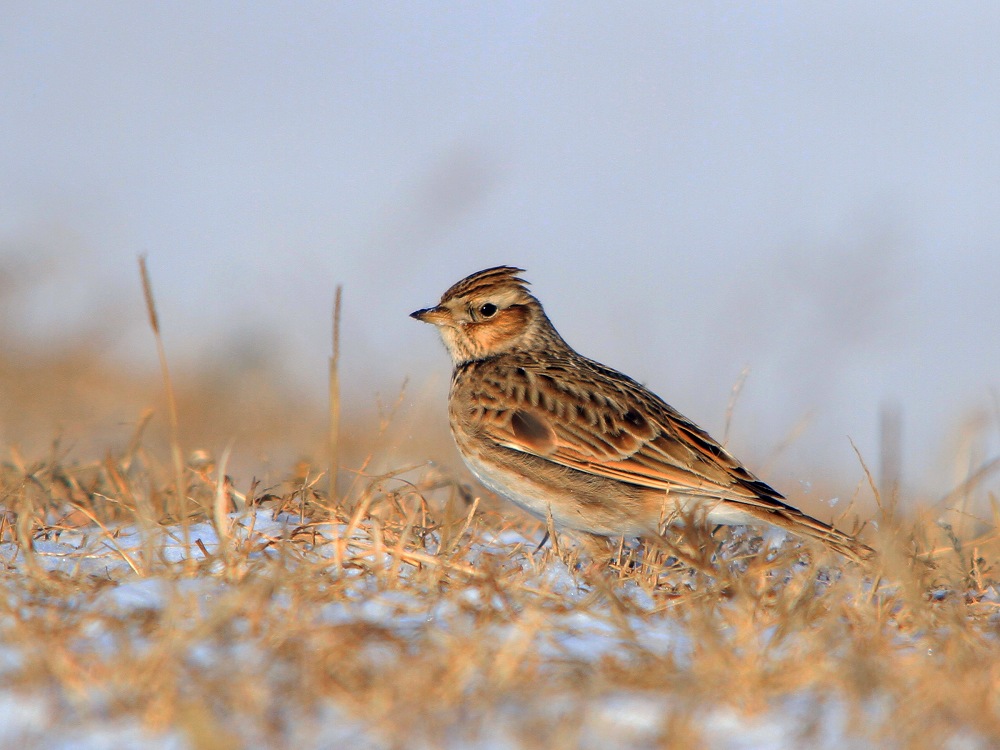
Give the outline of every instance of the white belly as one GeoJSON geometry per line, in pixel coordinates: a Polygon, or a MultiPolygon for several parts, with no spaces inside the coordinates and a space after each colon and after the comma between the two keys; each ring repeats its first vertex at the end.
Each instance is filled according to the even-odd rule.
{"type": "Polygon", "coordinates": [[[577,527],[567,519],[560,519],[550,502],[541,491],[533,492],[529,483],[522,477],[511,472],[507,472],[491,467],[489,472],[478,462],[470,458],[464,458],[466,464],[485,488],[511,501],[541,520],[546,520],[551,510],[555,523],[577,527]]]}
{"type": "MultiPolygon", "coordinates": [[[[544,521],[551,515],[557,527],[581,530],[600,535],[621,536],[641,536],[649,534],[656,521],[646,518],[635,518],[631,525],[620,516],[613,529],[594,524],[596,518],[580,515],[578,506],[569,506],[565,503],[553,503],[545,490],[526,479],[522,474],[503,470],[493,465],[489,470],[472,458],[465,458],[466,465],[487,489],[511,501],[538,519],[544,521]]],[[[662,518],[680,518],[693,513],[709,525],[742,525],[755,523],[754,518],[743,511],[737,502],[705,497],[664,492],[662,518]]]]}

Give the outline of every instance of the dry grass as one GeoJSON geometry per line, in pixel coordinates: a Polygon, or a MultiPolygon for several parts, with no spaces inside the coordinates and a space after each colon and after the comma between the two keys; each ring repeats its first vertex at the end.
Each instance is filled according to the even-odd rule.
{"type": "MultiPolygon", "coordinates": [[[[679,564],[661,548],[623,547],[591,554],[567,537],[535,553],[543,528],[444,473],[424,466],[371,476],[391,438],[347,422],[340,452],[350,481],[332,498],[322,471],[304,460],[262,483],[235,473],[205,451],[189,454],[177,477],[161,418],[142,418],[141,396],[157,392],[156,380],[135,380],[67,349],[5,362],[0,378],[7,405],[0,412],[9,435],[34,399],[73,383],[73,398],[130,409],[133,426],[86,462],[63,449],[9,449],[0,466],[0,549],[5,570],[0,599],[0,665],[10,725],[0,733],[4,745],[25,748],[89,741],[93,747],[130,744],[222,748],[253,746],[352,747],[843,747],[993,747],[1000,744],[1000,650],[997,639],[1000,550],[994,521],[942,527],[935,512],[902,514],[883,506],[867,539],[884,554],[869,571],[790,542],[775,546],[745,529],[712,537],[692,527],[675,541],[692,566],[679,564]]],[[[240,420],[245,382],[209,388],[202,378],[177,381],[181,443],[200,446],[240,420]],[[208,413],[205,425],[184,418],[208,413]]],[[[984,508],[994,499],[977,484],[963,489],[962,508],[984,508]]],[[[323,424],[305,430],[322,447],[323,424]]],[[[302,414],[287,402],[284,422],[302,414]]],[[[264,425],[260,445],[279,433],[264,425]]],[[[280,404],[262,420],[281,418],[280,404]]]]}
{"type": "Polygon", "coordinates": [[[937,568],[912,562],[912,551],[934,527],[923,521],[880,535],[884,570],[867,572],[789,543],[768,553],[751,534],[716,541],[691,531],[677,543],[700,562],[698,571],[669,561],[657,549],[618,549],[611,564],[591,565],[571,543],[531,553],[542,529],[470,507],[455,481],[420,472],[413,481],[395,475],[361,479],[343,505],[316,490],[319,476],[308,474],[243,495],[222,484],[211,466],[188,467],[182,518],[169,517],[171,472],[138,455],[116,455],[89,465],[4,463],[2,480],[5,575],[1,620],[5,685],[18,694],[43,697],[57,727],[134,720],[147,730],[177,733],[194,747],[301,744],[330,735],[379,747],[459,747],[499,737],[514,747],[595,747],[631,731],[634,746],[697,745],[726,721],[779,724],[803,741],[820,742],[826,734],[906,747],[941,747],[959,737],[998,740],[996,541],[966,545],[937,556],[937,568]],[[227,505],[222,516],[213,510],[221,496],[227,505]]]}

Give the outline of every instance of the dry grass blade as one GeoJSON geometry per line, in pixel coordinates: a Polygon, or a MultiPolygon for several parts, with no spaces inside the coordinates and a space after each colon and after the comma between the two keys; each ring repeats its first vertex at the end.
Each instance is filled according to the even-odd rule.
{"type": "Polygon", "coordinates": [[[1000,468],[1000,455],[984,463],[964,480],[950,491],[935,504],[939,507],[945,507],[951,503],[957,497],[962,497],[967,496],[970,491],[981,484],[1000,468]]]}
{"type": "Polygon", "coordinates": [[[232,535],[230,525],[229,513],[231,509],[232,502],[228,491],[226,470],[232,446],[229,444],[220,458],[213,507],[213,519],[219,540],[219,546],[223,559],[227,564],[231,562],[232,535]]]}
{"type": "Polygon", "coordinates": [[[721,443],[725,446],[728,442],[730,434],[733,416],[735,412],[735,408],[750,373],[750,366],[745,366],[741,370],[737,378],[732,387],[730,397],[727,404],[725,415],[725,424],[721,443]]]}
{"type": "Polygon", "coordinates": [[[331,499],[337,499],[337,480],[340,462],[339,454],[341,413],[339,367],[342,287],[338,284],[335,294],[332,324],[332,352],[329,362],[329,422],[328,493],[331,499]]]}
{"type": "Polygon", "coordinates": [[[170,444],[175,486],[175,499],[174,516],[181,519],[185,517],[185,507],[186,487],[183,454],[180,443],[178,418],[176,397],[161,333],[160,326],[145,256],[140,254],[139,259],[140,272],[149,321],[155,338],[165,394],[167,399],[170,436],[170,444]]]}

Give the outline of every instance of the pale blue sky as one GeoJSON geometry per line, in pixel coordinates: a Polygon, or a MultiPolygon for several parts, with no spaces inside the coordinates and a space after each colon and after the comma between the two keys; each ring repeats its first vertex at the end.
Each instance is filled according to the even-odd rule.
{"type": "Polygon", "coordinates": [[[448,361],[431,331],[406,317],[465,274],[500,262],[522,265],[555,323],[575,348],[637,377],[712,432],[720,432],[730,389],[744,365],[751,371],[736,414],[732,446],[758,466],[805,414],[813,420],[778,468],[806,480],[818,471],[859,472],[847,436],[876,462],[878,411],[886,401],[903,410],[907,478],[945,485],[950,478],[936,461],[971,410],[995,410],[1000,367],[1000,44],[1000,6],[995,3],[385,3],[5,2],[0,38],[0,263],[45,255],[45,282],[5,313],[28,330],[66,330],[88,311],[103,310],[121,334],[115,356],[151,356],[136,277],[135,255],[148,253],[169,346],[176,356],[197,356],[233,336],[251,336],[297,361],[304,385],[322,400],[332,288],[345,284],[344,381],[353,398],[370,402],[376,389],[392,393],[405,376],[443,401],[448,361]]]}

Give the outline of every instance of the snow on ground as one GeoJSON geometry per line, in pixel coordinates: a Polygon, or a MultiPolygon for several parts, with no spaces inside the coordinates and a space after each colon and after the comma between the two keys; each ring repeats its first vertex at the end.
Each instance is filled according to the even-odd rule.
{"type": "MultiPolygon", "coordinates": [[[[111,534],[75,531],[36,541],[29,556],[11,542],[0,544],[0,561],[9,568],[1,587],[7,597],[16,597],[17,571],[33,566],[65,576],[88,576],[109,582],[97,595],[79,604],[118,620],[163,610],[181,594],[193,608],[206,612],[233,585],[215,568],[194,577],[137,574],[142,552],[154,538],[156,555],[167,564],[188,560],[203,561],[219,549],[220,539],[211,523],[198,523],[185,532],[177,527],[155,531],[123,526],[111,534]]],[[[658,747],[668,729],[664,720],[676,707],[662,694],[623,689],[578,699],[556,695],[542,703],[507,696],[477,721],[478,731],[469,737],[466,718],[457,717],[446,747],[500,750],[522,746],[519,738],[526,722],[544,722],[567,716],[579,716],[581,748],[658,747]]],[[[618,618],[605,606],[555,609],[547,613],[532,644],[545,660],[595,664],[605,658],[627,659],[637,651],[682,661],[692,652],[688,635],[668,608],[661,607],[646,593],[635,587],[621,591],[640,613],[618,618]]],[[[158,732],[135,721],[100,717],[100,711],[77,712],[65,696],[0,687],[0,747],[38,748],[150,748],[168,750],[190,747],[189,738],[167,728],[158,732]]],[[[384,590],[363,575],[354,575],[348,595],[320,606],[319,621],[331,625],[369,624],[415,644],[447,630],[454,634],[477,629],[476,612],[502,605],[482,589],[470,588],[460,597],[436,598],[417,588],[384,590]]],[[[725,706],[702,706],[696,710],[705,743],[720,750],[801,748],[803,732],[808,730],[811,748],[862,748],[870,745],[853,736],[843,706],[805,691],[750,717],[725,706]]],[[[289,723],[287,745],[302,748],[385,748],[396,745],[330,702],[317,713],[289,723]]],[[[257,544],[251,560],[278,554],[264,542],[288,537],[301,523],[296,515],[259,510],[232,515],[232,541],[257,544]]],[[[572,572],[556,560],[535,573],[534,586],[574,601],[590,595],[572,572]]],[[[227,659],[253,660],[245,644],[208,644],[193,648],[186,656],[208,670],[224,669],[227,659]]],[[[477,540],[466,559],[474,562],[479,555],[500,553],[519,545],[530,552],[536,542],[510,531],[496,537],[477,540]]],[[[112,634],[97,620],[81,636],[80,653],[119,649],[121,634],[112,634]]],[[[482,637],[516,640],[518,623],[490,624],[482,637]]],[[[0,644],[0,678],[18,668],[18,653],[0,644]]],[[[347,532],[342,525],[319,528],[318,544],[347,532]]],[[[952,746],[958,750],[984,747],[973,737],[958,736],[952,746]]],[[[399,658],[396,651],[373,649],[368,657],[374,661],[399,658]]],[[[294,607],[280,592],[271,600],[269,607],[294,607]]],[[[432,748],[416,734],[407,746],[432,748]]],[[[362,524],[352,532],[358,541],[368,538],[362,524]]],[[[142,635],[135,635],[131,648],[142,649],[142,635]]],[[[878,700],[872,699],[871,711],[880,711],[878,700]]],[[[319,548],[321,555],[332,556],[332,549],[319,548]]],[[[102,699],[91,697],[90,709],[102,699]]],[[[241,739],[255,745],[253,735],[241,739]]]]}

